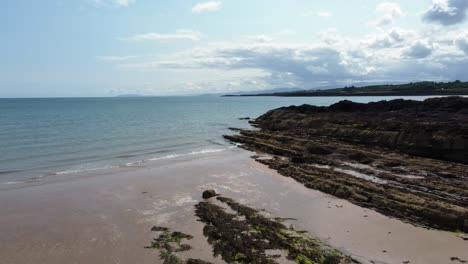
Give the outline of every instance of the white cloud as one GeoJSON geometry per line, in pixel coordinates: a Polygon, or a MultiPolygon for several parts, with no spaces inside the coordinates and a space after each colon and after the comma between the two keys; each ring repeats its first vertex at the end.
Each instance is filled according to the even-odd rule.
{"type": "Polygon", "coordinates": [[[311,46],[271,44],[240,44],[218,43],[202,48],[198,48],[178,54],[169,58],[142,64],[127,64],[126,67],[132,69],[179,69],[192,70],[201,69],[224,70],[228,72],[234,70],[259,70],[268,74],[264,77],[255,80],[270,86],[296,86],[300,87],[312,85],[316,83],[332,80],[341,81],[354,78],[367,73],[357,64],[346,62],[338,50],[322,46],[311,46]]]}
{"type": "Polygon", "coordinates": [[[410,38],[414,37],[414,33],[410,31],[405,30],[398,28],[393,28],[387,32],[383,32],[369,35],[363,42],[370,48],[375,48],[379,49],[384,48],[394,48],[401,47],[405,45],[405,41],[409,40],[410,38]]]}
{"type": "Polygon", "coordinates": [[[274,40],[270,37],[266,35],[258,35],[260,36],[256,36],[256,38],[255,38],[257,42],[262,43],[268,43],[274,40]]]}
{"type": "MultiPolygon", "coordinates": [[[[269,35],[245,36],[231,42],[199,43],[195,48],[165,56],[142,59],[138,62],[124,61],[120,63],[120,68],[130,71],[156,71],[199,72],[205,76],[197,81],[189,78],[180,80],[194,83],[189,87],[203,87],[204,91],[217,90],[233,91],[237,89],[284,87],[293,87],[310,88],[333,85],[340,86],[363,82],[405,82],[423,80],[443,81],[466,78],[465,70],[468,66],[468,42],[468,32],[455,28],[425,27],[417,31],[394,27],[387,29],[377,28],[366,36],[348,37],[333,28],[318,33],[314,43],[304,44],[282,42],[280,36],[273,41],[269,35]],[[233,72],[242,73],[234,78],[220,78],[233,72]],[[211,77],[215,75],[220,76],[216,81],[211,77]]],[[[182,84],[179,88],[183,90],[182,84]]]]}
{"type": "Polygon", "coordinates": [[[376,11],[378,11],[378,12],[391,15],[393,17],[397,18],[402,16],[403,14],[403,13],[399,4],[394,2],[383,2],[376,7],[376,11]]]}
{"type": "Polygon", "coordinates": [[[392,25],[394,23],[394,19],[390,16],[388,15],[384,15],[374,22],[375,25],[379,27],[383,27],[385,26],[392,25]]]}
{"type": "Polygon", "coordinates": [[[376,11],[382,15],[382,16],[375,21],[374,22],[375,25],[381,27],[394,24],[396,19],[400,18],[403,14],[403,10],[402,12],[400,5],[398,3],[390,2],[382,2],[384,3],[380,3],[376,8],[376,11]]]}
{"type": "Polygon", "coordinates": [[[192,9],[192,13],[200,13],[217,11],[217,10],[221,9],[222,6],[222,2],[220,1],[207,1],[209,2],[205,2],[197,3],[192,9]]]}
{"type": "Polygon", "coordinates": [[[465,21],[467,16],[466,14],[468,9],[468,0],[433,0],[432,6],[425,12],[423,16],[423,20],[427,22],[436,23],[447,26],[461,23],[465,21]]]}
{"type": "Polygon", "coordinates": [[[199,32],[188,29],[180,29],[173,33],[153,33],[137,34],[130,37],[124,39],[135,41],[165,41],[182,40],[197,41],[201,39],[203,35],[199,32]]]}

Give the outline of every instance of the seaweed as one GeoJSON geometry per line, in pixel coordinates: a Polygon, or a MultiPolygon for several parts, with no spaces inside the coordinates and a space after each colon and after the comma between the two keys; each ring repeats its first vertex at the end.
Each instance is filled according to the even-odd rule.
{"type": "Polygon", "coordinates": [[[279,252],[284,252],[286,258],[297,263],[307,263],[328,264],[351,263],[352,259],[326,245],[321,241],[307,236],[301,231],[297,231],[292,227],[287,227],[283,222],[290,218],[272,218],[264,214],[258,210],[239,203],[230,198],[220,196],[216,198],[222,204],[220,205],[203,201],[197,204],[195,212],[200,221],[205,224],[203,231],[209,242],[213,247],[214,256],[221,256],[223,260],[229,263],[278,263],[277,259],[281,257],[281,254],[274,254],[270,251],[279,252]],[[226,205],[236,213],[230,213],[226,212],[226,208],[221,205],[226,205]]]}
{"type": "Polygon", "coordinates": [[[194,236],[177,231],[171,232],[169,228],[157,226],[151,228],[151,232],[160,232],[160,235],[152,241],[150,246],[145,247],[151,249],[157,249],[161,252],[159,255],[160,259],[164,260],[163,264],[185,264],[183,263],[192,264],[209,264],[211,263],[202,260],[196,259],[191,259],[185,260],[176,254],[180,252],[188,251],[192,249],[190,245],[181,243],[184,240],[192,240],[194,236]]]}

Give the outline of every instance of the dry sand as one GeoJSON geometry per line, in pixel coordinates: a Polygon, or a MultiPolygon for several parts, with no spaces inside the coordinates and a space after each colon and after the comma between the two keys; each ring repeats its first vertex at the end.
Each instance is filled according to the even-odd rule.
{"type": "Polygon", "coordinates": [[[202,235],[203,225],[194,218],[194,205],[201,200],[201,191],[212,187],[224,195],[260,209],[264,208],[276,216],[297,218],[290,222],[298,228],[307,230],[313,235],[326,241],[331,245],[367,263],[414,263],[429,264],[458,263],[450,261],[451,256],[468,260],[468,243],[453,233],[426,229],[391,219],[373,211],[356,206],[345,201],[307,188],[289,178],[283,177],[250,159],[250,153],[241,149],[230,149],[226,151],[193,159],[166,160],[148,163],[138,168],[130,168],[83,175],[56,176],[40,182],[4,187],[0,191],[0,264],[21,263],[162,263],[155,250],[145,248],[155,235],[149,231],[153,225],[164,226],[196,236],[190,243],[194,249],[187,254],[221,264],[221,259],[212,257],[211,248],[202,235]]]}

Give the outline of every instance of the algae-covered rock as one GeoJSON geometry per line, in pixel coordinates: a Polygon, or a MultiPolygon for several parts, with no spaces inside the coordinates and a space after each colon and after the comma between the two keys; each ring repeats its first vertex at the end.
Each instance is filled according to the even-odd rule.
{"type": "Polygon", "coordinates": [[[383,214],[416,224],[444,230],[467,232],[468,210],[468,131],[468,98],[451,97],[427,99],[421,102],[401,99],[364,104],[347,101],[337,103],[329,107],[320,107],[307,105],[284,107],[269,111],[254,121],[259,130],[240,130],[238,135],[224,136],[228,140],[242,144],[242,148],[272,155],[273,159],[256,159],[260,162],[278,171],[281,175],[292,178],[308,188],[315,189],[347,200],[358,205],[373,209],[383,214]]]}
{"type": "Polygon", "coordinates": [[[159,256],[164,264],[182,264],[186,263],[197,264],[209,264],[211,263],[202,260],[194,259],[189,259],[185,261],[178,253],[183,252],[189,251],[193,248],[189,245],[182,242],[185,240],[190,240],[194,238],[191,235],[176,231],[171,232],[169,228],[165,227],[155,226],[150,231],[160,233],[159,236],[152,241],[150,246],[145,248],[159,250],[159,256]]]}
{"type": "Polygon", "coordinates": [[[352,259],[330,247],[320,240],[311,238],[302,231],[297,231],[292,227],[286,226],[283,222],[290,218],[275,218],[266,216],[260,211],[225,197],[218,197],[219,205],[211,202],[201,202],[196,205],[196,214],[200,221],[204,223],[203,233],[208,238],[208,242],[213,245],[214,256],[220,256],[228,263],[278,263],[278,258],[285,257],[292,261],[300,261],[297,263],[334,264],[340,264],[351,263],[352,259]],[[226,206],[236,213],[226,213],[226,206]]]}

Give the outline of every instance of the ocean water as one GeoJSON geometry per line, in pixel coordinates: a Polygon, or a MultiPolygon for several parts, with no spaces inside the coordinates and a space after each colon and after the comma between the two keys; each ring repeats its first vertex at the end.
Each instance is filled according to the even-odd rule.
{"type": "MultiPolygon", "coordinates": [[[[294,98],[272,97],[221,97],[202,96],[198,97],[152,97],[80,98],[10,99],[0,99],[0,185],[15,185],[26,181],[54,177],[63,177],[67,175],[100,170],[136,167],[144,163],[165,159],[188,158],[225,151],[233,146],[222,138],[222,134],[233,133],[228,127],[249,128],[248,122],[237,118],[244,117],[256,117],[269,110],[283,106],[307,104],[326,106],[344,99],[339,97],[304,97],[294,98]]],[[[395,97],[354,97],[346,99],[360,102],[364,102],[393,99],[395,97]]],[[[416,100],[421,100],[427,97],[406,97],[416,100]]]]}

